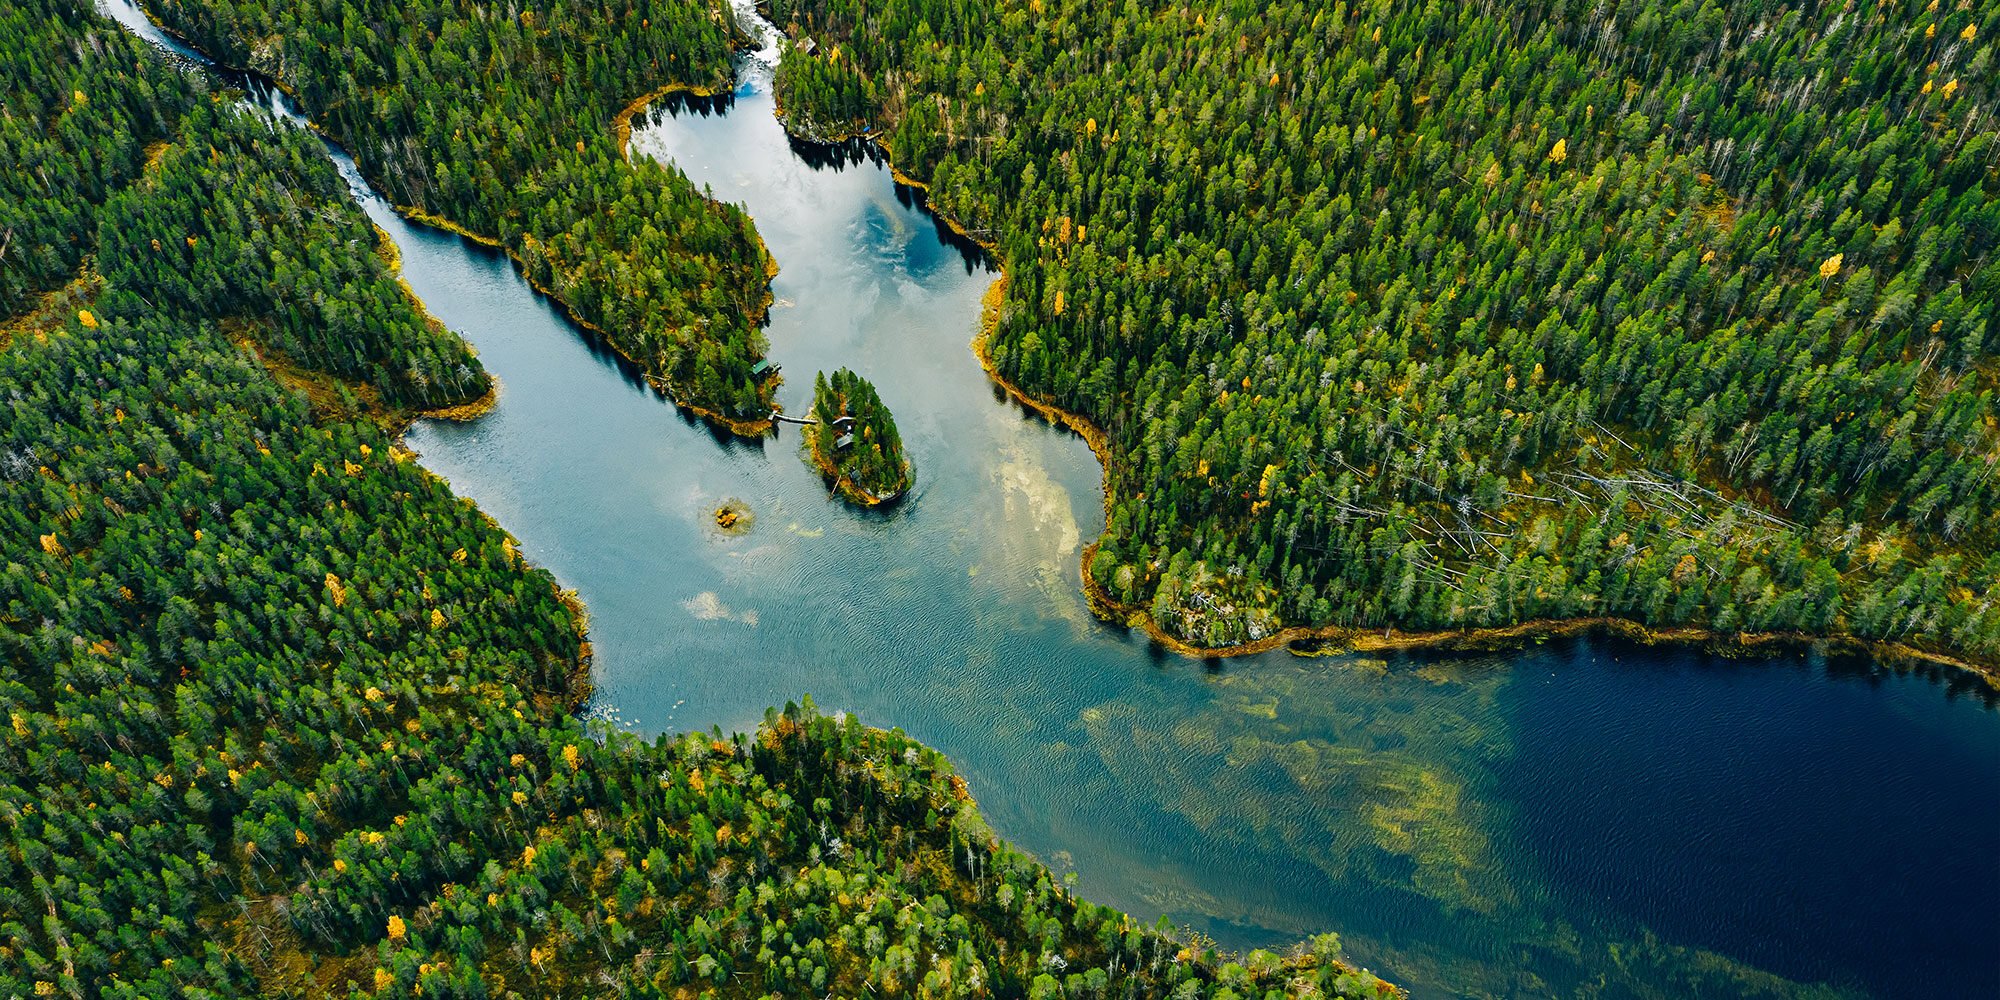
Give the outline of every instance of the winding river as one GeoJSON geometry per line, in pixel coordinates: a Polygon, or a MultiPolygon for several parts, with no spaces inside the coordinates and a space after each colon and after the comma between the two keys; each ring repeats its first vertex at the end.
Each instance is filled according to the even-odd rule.
{"type": "MultiPolygon", "coordinates": [[[[632,153],[659,158],[748,209],[781,266],[769,334],[788,411],[805,410],[814,370],[846,365],[871,378],[897,416],[918,472],[914,495],[889,513],[859,513],[830,498],[788,431],[758,444],[723,438],[684,418],[525,284],[499,252],[398,219],[337,148],[328,147],[363,208],[400,245],[407,279],[435,315],[472,341],[504,386],[497,410],[472,424],[419,423],[407,436],[426,464],[487,510],[591,607],[596,715],[639,732],[754,726],[768,706],[801,697],[909,732],[952,756],[998,831],[1076,878],[1080,893],[1151,919],[1164,915],[1233,947],[1273,946],[1334,929],[1352,957],[1427,996],[2000,995],[2000,721],[1991,693],[1961,677],[1900,674],[1862,663],[1797,657],[1736,663],[1693,652],[1576,640],[1500,656],[1180,659],[1089,617],[1079,590],[1077,552],[1102,529],[1100,471],[1082,441],[1009,403],[987,381],[967,347],[993,270],[878,164],[855,151],[794,146],[773,116],[768,51],[742,57],[737,91],[717,101],[674,99],[635,124],[632,153]],[[733,498],[755,513],[747,531],[717,530],[711,512],[733,498]]],[[[121,0],[103,7],[134,30],[188,57],[121,0]]],[[[291,114],[267,89],[249,87],[275,113],[291,114]]]]}

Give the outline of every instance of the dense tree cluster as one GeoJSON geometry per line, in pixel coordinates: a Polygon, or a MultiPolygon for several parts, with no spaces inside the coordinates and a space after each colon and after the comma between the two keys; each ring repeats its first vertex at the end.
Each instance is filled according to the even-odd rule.
{"type": "Polygon", "coordinates": [[[148,144],[166,136],[172,129],[171,109],[185,105],[193,91],[191,81],[175,76],[134,74],[134,64],[143,58],[144,43],[93,20],[88,11],[72,5],[25,1],[0,8],[0,35],[11,43],[0,55],[0,316],[13,316],[27,309],[36,293],[49,291],[75,277],[88,251],[104,201],[142,172],[148,144]]]}
{"type": "MultiPolygon", "coordinates": [[[[373,235],[307,133],[209,99],[201,82],[133,47],[116,28],[65,0],[24,0],[28,16],[0,21],[0,66],[39,89],[7,96],[21,116],[90,79],[123,124],[42,156],[48,180],[83,176],[141,138],[171,140],[68,208],[36,202],[16,216],[24,227],[63,226],[72,263],[100,262],[60,300],[10,314],[0,384],[0,997],[680,997],[842,995],[1125,997],[1394,996],[1395,989],[1339,962],[1330,936],[1281,956],[1256,951],[1239,961],[1071,897],[1045,868],[994,839],[945,760],[908,739],[804,708],[771,714],[755,737],[694,734],[651,742],[586,727],[574,713],[588,656],[578,610],[496,525],[411,461],[377,421],[333,418],[265,370],[272,357],[406,405],[477,390],[439,375],[463,345],[423,322],[382,264],[373,235]],[[49,50],[76,57],[68,72],[37,75],[23,67],[49,50]],[[246,330],[276,346],[249,351],[237,339],[246,330]]],[[[9,287],[31,292],[68,281],[63,265],[8,272],[9,287]]]]}
{"type": "Polygon", "coordinates": [[[783,83],[779,93],[809,95],[808,99],[780,109],[788,132],[823,144],[834,145],[871,132],[879,100],[875,85],[854,67],[852,61],[843,61],[837,47],[821,58],[798,58],[780,62],[779,73],[783,83]]]}
{"type": "Polygon", "coordinates": [[[728,418],[764,416],[770,409],[764,387],[750,371],[767,346],[759,328],[768,294],[768,256],[740,208],[715,202],[673,167],[626,155],[619,114],[631,102],[676,82],[709,87],[728,86],[734,24],[707,7],[674,0],[625,0],[611,4],[547,0],[488,6],[456,0],[234,0],[220,3],[160,0],[150,6],[171,25],[226,62],[256,70],[281,82],[322,126],[350,147],[365,174],[392,202],[504,244],[534,281],[662,383],[678,402],[728,418]]]}
{"type": "Polygon", "coordinates": [[[255,993],[254,981],[227,946],[232,910],[280,892],[308,861],[327,866],[339,837],[358,836],[381,806],[407,803],[411,787],[460,760],[429,749],[471,739],[463,707],[483,696],[507,701],[498,714],[529,733],[547,713],[516,721],[504,709],[567,686],[580,642],[547,574],[523,567],[504,536],[435,479],[402,460],[372,422],[314,426],[302,400],[282,390],[211,324],[104,307],[105,317],[18,339],[0,361],[9,413],[1,423],[0,696],[9,717],[0,739],[7,841],[0,854],[0,993],[27,995],[42,981],[72,996],[179,996],[187,986],[255,993]]]}
{"type": "Polygon", "coordinates": [[[990,352],[1002,374],[1103,426],[1114,444],[1111,523],[1090,571],[1098,582],[1181,636],[1226,644],[1287,624],[1445,628],[1597,614],[1736,630],[1844,632],[2000,656],[2000,479],[1994,379],[2000,338],[2000,138],[1994,115],[2000,4],[1977,2],[1551,2],[1130,5],[1033,0],[777,0],[777,21],[815,50],[790,52],[780,79],[786,106],[847,120],[856,92],[880,95],[857,127],[875,129],[903,169],[929,181],[939,209],[996,238],[1010,281],[990,352]]]}
{"type": "Polygon", "coordinates": [[[348,202],[348,191],[317,142],[284,125],[249,110],[198,104],[189,109],[173,143],[157,150],[143,184],[111,197],[104,210],[97,243],[97,269],[112,288],[144,289],[148,306],[161,312],[255,320],[255,337],[264,348],[289,362],[364,385],[391,404],[435,409],[479,397],[491,384],[465,342],[422,315],[376,252],[377,232],[348,202]]]}
{"type": "Polygon", "coordinates": [[[843,495],[864,503],[877,503],[898,497],[911,487],[912,469],[894,420],[872,383],[845,367],[828,376],[823,371],[816,375],[812,413],[818,422],[805,428],[804,437],[813,462],[832,478],[843,495]]]}
{"type": "Polygon", "coordinates": [[[203,77],[160,71],[144,42],[73,4],[41,2],[8,10],[9,47],[0,53],[0,79],[9,95],[0,126],[10,132],[0,160],[0,183],[9,192],[0,237],[12,232],[19,252],[0,257],[0,283],[9,315],[26,311],[34,295],[70,281],[91,261],[78,286],[100,278],[116,291],[99,313],[124,310],[221,319],[277,362],[346,380],[391,409],[430,409],[462,403],[485,394],[491,382],[465,342],[425,318],[375,250],[378,234],[352,206],[345,186],[315,140],[229,103],[215,103],[203,77]]]}

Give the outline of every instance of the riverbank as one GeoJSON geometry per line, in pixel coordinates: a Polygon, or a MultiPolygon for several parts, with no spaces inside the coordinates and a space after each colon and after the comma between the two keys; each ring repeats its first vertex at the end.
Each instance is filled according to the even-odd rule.
{"type": "MultiPolygon", "coordinates": [[[[402,218],[425,226],[442,230],[505,253],[528,284],[556,305],[567,319],[596,337],[598,341],[618,356],[639,369],[647,383],[676,407],[689,414],[744,438],[761,438],[770,432],[773,423],[768,418],[747,420],[729,417],[711,409],[687,401],[675,392],[670,380],[649,371],[646,365],[630,355],[599,325],[580,315],[566,299],[533,275],[520,252],[496,238],[473,232],[452,221],[410,206],[391,204],[392,209],[402,218]]],[[[778,274],[777,264],[760,236],[753,233],[752,238],[765,266],[765,280],[761,301],[746,319],[754,326],[761,326],[775,299],[769,282],[778,274]]],[[[677,92],[673,87],[633,103],[634,113],[647,102],[665,94],[677,92]]],[[[626,122],[626,139],[619,145],[622,153],[629,139],[629,117],[626,122]]],[[[524,245],[533,246],[536,242],[533,237],[523,233],[524,245]]],[[[684,90],[699,93],[695,89],[679,85],[684,90]]],[[[774,379],[766,384],[776,386],[774,379]]]]}
{"type": "MultiPolygon", "coordinates": [[[[1322,644],[1321,652],[1493,652],[1517,649],[1553,639],[1599,635],[1649,645],[1675,645],[1697,648],[1721,656],[1770,656],[1802,651],[1865,657],[1893,667],[1941,668],[1968,673],[1993,690],[2000,691],[2000,665],[1910,645],[1846,635],[1811,635],[1803,633],[1721,633],[1695,626],[1656,628],[1631,620],[1606,617],[1531,620],[1503,626],[1428,631],[1291,626],[1251,642],[1221,647],[1200,646],[1165,631],[1143,607],[1118,602],[1095,581],[1090,568],[1098,543],[1084,547],[1079,559],[1083,591],[1093,614],[1102,620],[1144,631],[1151,640],[1176,653],[1193,658],[1226,658],[1254,655],[1298,644],[1322,644]]],[[[1017,403],[1079,434],[1102,467],[1103,514],[1108,524],[1114,500],[1114,451],[1105,432],[1088,418],[1030,394],[999,371],[989,348],[1001,316],[1007,279],[1004,269],[983,297],[979,329],[970,345],[987,377],[1017,403]]],[[[876,133],[849,136],[847,140],[870,142],[882,154],[896,182],[929,193],[929,186],[899,169],[876,133]]],[[[926,209],[956,233],[986,249],[1000,266],[997,242],[975,236],[927,199],[926,209]]]]}
{"type": "MultiPolygon", "coordinates": [[[[407,220],[449,233],[506,253],[529,284],[556,303],[568,318],[597,337],[606,347],[640,369],[649,384],[682,411],[744,438],[760,438],[771,432],[770,419],[739,419],[682,399],[669,380],[648,371],[647,366],[621,348],[601,326],[582,317],[566,299],[534,277],[520,251],[498,237],[474,231],[454,221],[413,206],[390,203],[391,209],[407,220]]],[[[304,126],[354,159],[343,142],[312,120],[293,88],[282,79],[245,67],[234,66],[220,60],[166,24],[141,0],[136,8],[162,35],[223,71],[266,83],[290,100],[304,126]]],[[[676,82],[665,85],[633,101],[612,116],[611,127],[621,157],[628,155],[631,118],[653,101],[678,91],[708,97],[719,92],[714,86],[676,82]]],[[[774,301],[770,281],[777,273],[777,263],[758,234],[750,236],[765,266],[765,284],[761,299],[744,318],[752,328],[762,326],[774,301]]],[[[491,406],[467,412],[455,407],[436,413],[446,419],[470,419],[491,406]]],[[[530,245],[534,238],[524,233],[521,238],[530,245]]]]}
{"type": "MultiPolygon", "coordinates": [[[[467,402],[436,408],[394,413],[376,421],[395,435],[400,436],[414,419],[422,418],[464,422],[474,420],[494,410],[498,404],[501,383],[497,376],[487,373],[488,387],[482,395],[467,402]]],[[[372,225],[377,237],[377,255],[424,324],[434,332],[443,333],[448,332],[444,324],[431,313],[403,275],[401,252],[389,233],[378,225],[372,225]]],[[[476,356],[478,351],[467,341],[467,349],[476,356]]]]}
{"type": "Polygon", "coordinates": [[[1086,545],[1081,558],[1083,587],[1094,614],[1101,619],[1144,631],[1151,640],[1177,653],[1197,658],[1227,658],[1259,654],[1290,646],[1320,644],[1317,648],[1291,650],[1297,655],[1321,655],[1352,652],[1506,652],[1553,639],[1607,637],[1649,646],[1669,645],[1693,647],[1721,657],[1768,656],[1807,651],[1830,655],[1860,655],[1889,666],[1945,668],[1968,673],[2000,692],[2000,671],[1989,665],[1904,644],[1837,635],[1817,636],[1801,633],[1721,633],[1695,626],[1653,627],[1626,619],[1602,617],[1530,620],[1509,625],[1430,631],[1293,626],[1251,642],[1224,647],[1200,647],[1164,631],[1142,607],[1117,601],[1096,582],[1089,569],[1098,543],[1086,545]]]}
{"type": "MultiPolygon", "coordinates": [[[[762,438],[770,432],[773,423],[769,418],[747,420],[726,416],[712,409],[689,402],[675,392],[671,380],[651,372],[644,363],[633,357],[617,344],[601,326],[581,316],[565,298],[533,276],[520,255],[511,249],[503,248],[527,283],[539,293],[554,303],[567,319],[595,336],[598,341],[622,359],[638,368],[648,385],[680,410],[744,438],[762,438]]],[[[761,326],[774,299],[769,280],[776,272],[776,265],[760,237],[756,237],[756,244],[766,263],[766,279],[761,303],[747,319],[754,326],[761,326]]],[[[534,238],[523,233],[523,240],[529,246],[535,245],[534,238]]],[[[414,221],[426,221],[413,215],[404,215],[414,221]]],[[[769,380],[766,385],[774,385],[776,380],[769,380]]]]}
{"type": "Polygon", "coordinates": [[[654,101],[673,94],[682,93],[704,98],[712,98],[722,91],[718,87],[677,82],[665,85],[630,102],[612,116],[612,130],[620,156],[629,156],[629,149],[632,119],[654,101]]]}

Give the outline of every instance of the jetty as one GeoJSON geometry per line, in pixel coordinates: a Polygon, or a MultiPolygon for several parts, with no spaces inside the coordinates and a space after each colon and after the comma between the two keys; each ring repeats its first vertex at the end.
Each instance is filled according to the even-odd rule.
{"type": "MultiPolygon", "coordinates": [[[[821,422],[815,417],[796,417],[784,414],[774,409],[770,413],[768,419],[774,422],[781,422],[802,425],[816,425],[821,422]]],[[[838,430],[851,431],[855,418],[844,414],[833,419],[831,426],[838,430]]]]}

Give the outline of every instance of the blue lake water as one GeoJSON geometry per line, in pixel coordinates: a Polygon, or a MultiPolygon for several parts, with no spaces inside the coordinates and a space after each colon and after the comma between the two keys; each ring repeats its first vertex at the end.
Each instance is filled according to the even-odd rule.
{"type": "Polygon", "coordinates": [[[471,340],[504,386],[498,410],[472,424],[420,423],[407,438],[426,463],[491,514],[590,606],[597,659],[594,713],[639,732],[754,726],[766,707],[802,697],[904,730],[950,753],[998,832],[1076,876],[1081,893],[1150,919],[1164,915],[1235,947],[1270,946],[1337,930],[1352,957],[1427,996],[2000,996],[2000,715],[1979,683],[1800,657],[1735,662],[1693,652],[1577,640],[1496,656],[1180,659],[1090,617],[1079,589],[1078,550],[1102,529],[1100,470],[1084,444],[996,394],[967,348],[992,271],[948,235],[877,162],[790,143],[774,118],[766,66],[749,58],[733,101],[672,103],[638,125],[632,152],[671,163],[750,212],[781,266],[769,334],[788,410],[804,411],[814,371],[846,365],[871,378],[897,417],[918,473],[914,495],[887,514],[858,512],[833,499],[799,456],[795,432],[753,443],[726,438],[684,418],[523,283],[500,253],[398,220],[333,149],[364,207],[400,244],[408,281],[438,317],[471,340]],[[711,514],[726,499],[747,504],[755,521],[741,534],[717,530],[711,514]]]}

